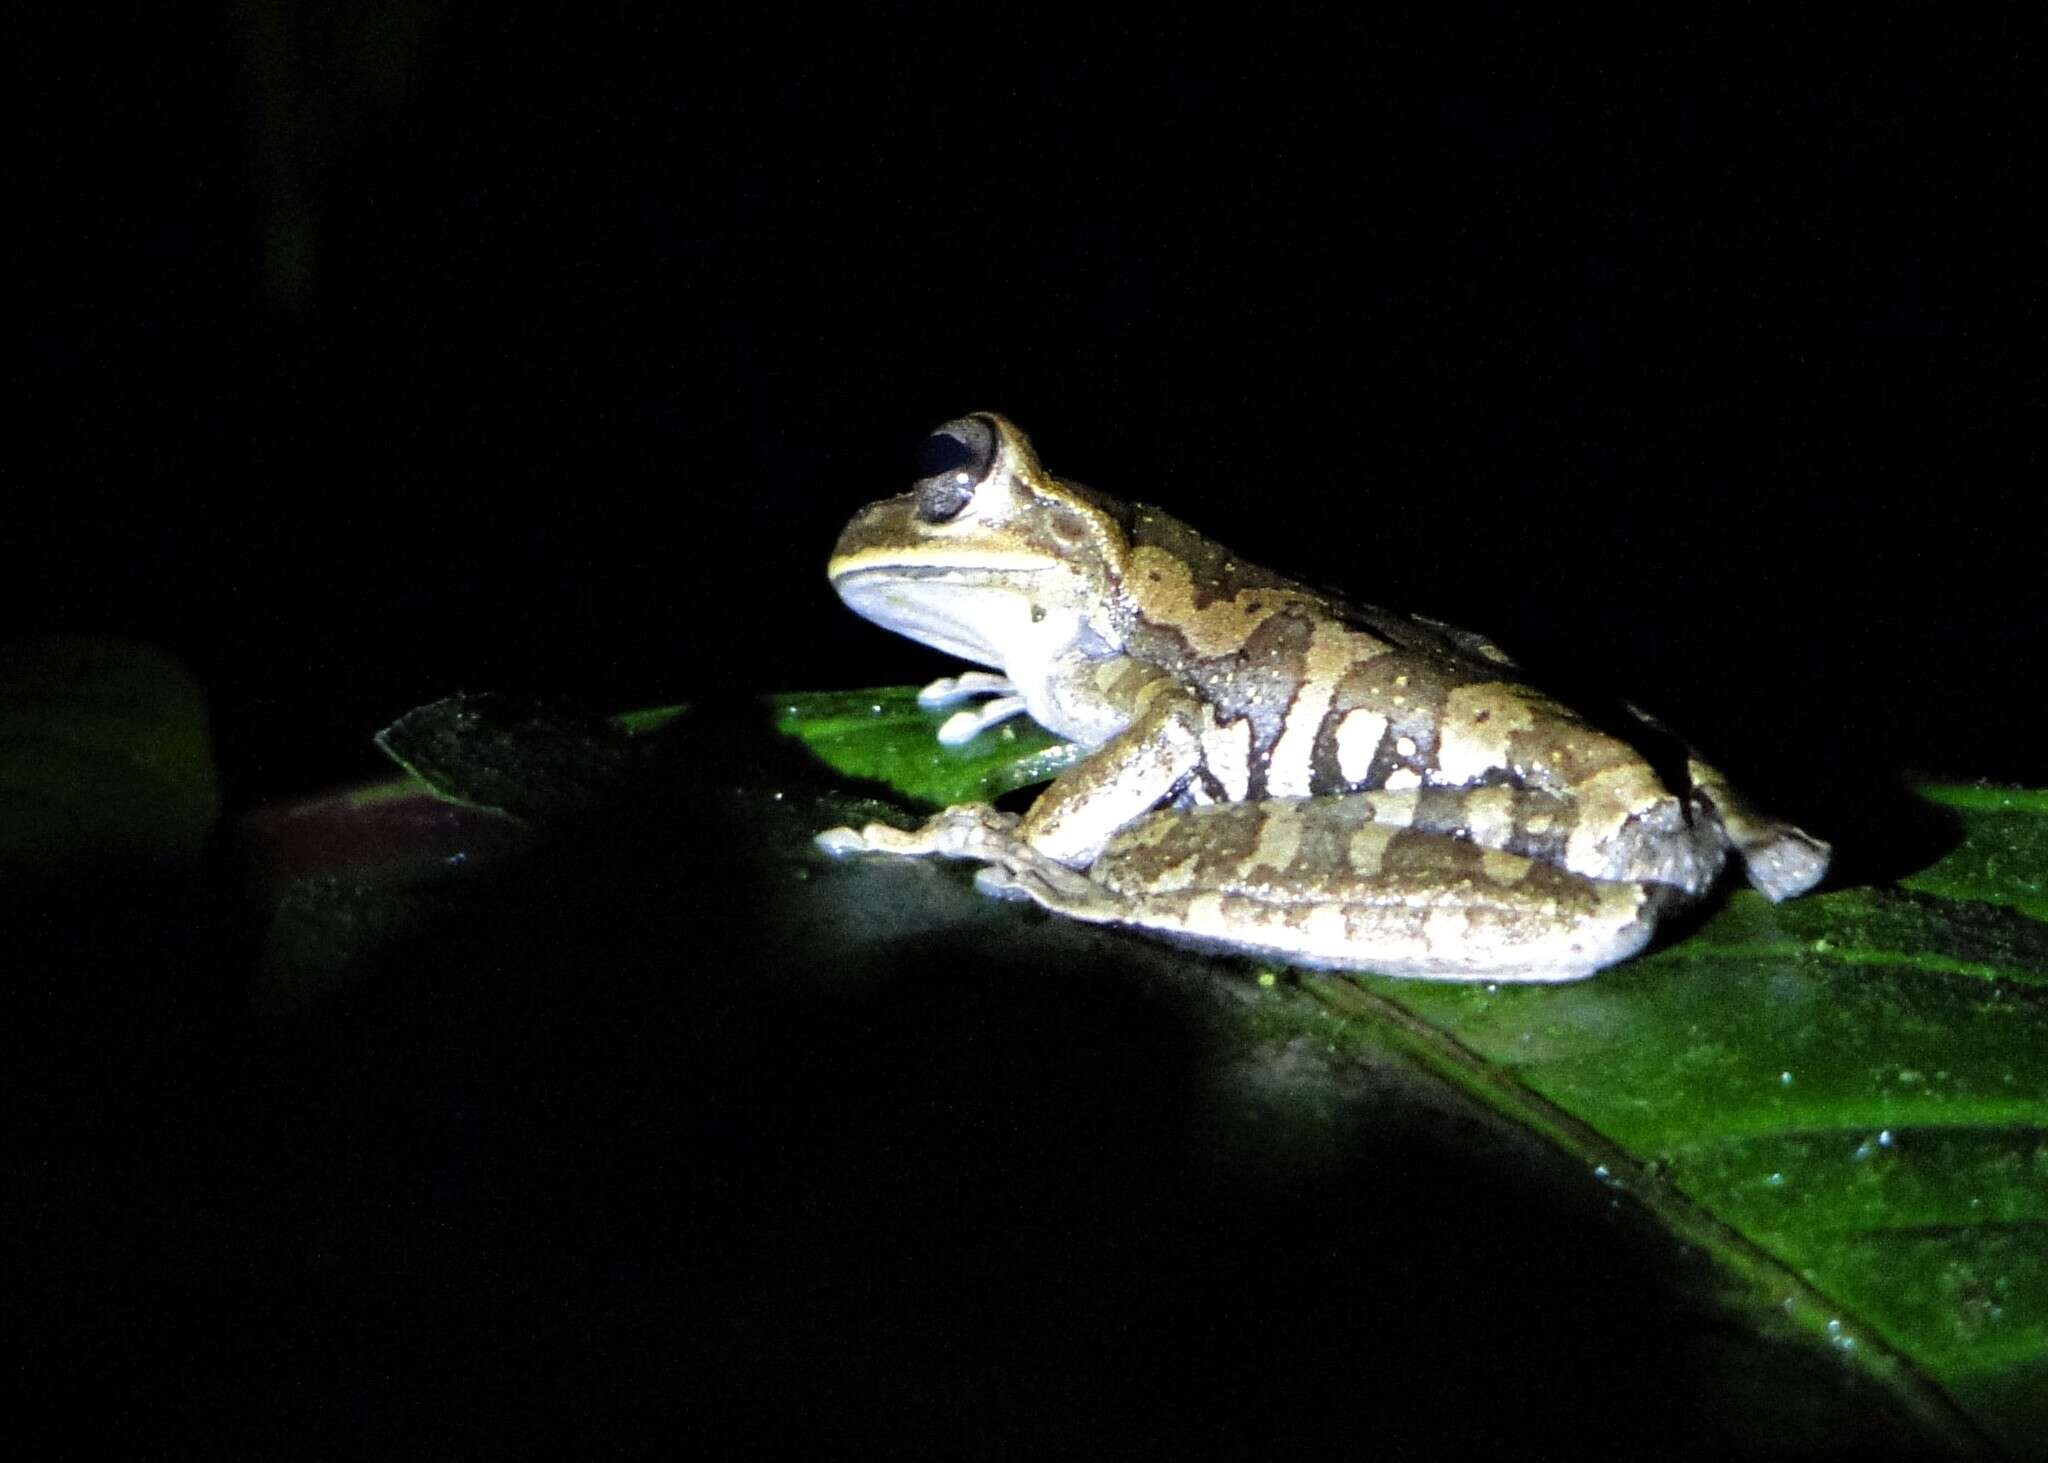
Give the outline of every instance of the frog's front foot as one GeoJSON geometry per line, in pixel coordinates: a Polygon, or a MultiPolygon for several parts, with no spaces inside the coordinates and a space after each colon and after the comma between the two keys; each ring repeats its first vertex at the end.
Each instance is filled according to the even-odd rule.
{"type": "Polygon", "coordinates": [[[962,709],[950,716],[940,727],[936,737],[943,746],[959,746],[971,741],[987,729],[1026,712],[1025,702],[1007,677],[984,672],[968,672],[956,677],[939,678],[922,688],[916,697],[920,706],[935,709],[978,697],[990,697],[979,706],[962,709]]]}
{"type": "Polygon", "coordinates": [[[1015,688],[1006,676],[987,672],[969,671],[955,677],[938,678],[921,688],[917,696],[918,704],[928,709],[934,709],[979,696],[994,696],[1011,694],[1015,688]]]}

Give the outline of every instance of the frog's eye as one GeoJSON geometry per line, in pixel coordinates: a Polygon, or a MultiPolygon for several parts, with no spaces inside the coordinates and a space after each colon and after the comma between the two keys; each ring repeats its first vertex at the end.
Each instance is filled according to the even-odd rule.
{"type": "Polygon", "coordinates": [[[987,422],[971,417],[950,422],[935,430],[920,447],[916,464],[917,477],[914,487],[917,517],[926,523],[946,523],[963,511],[992,467],[997,447],[997,437],[987,422]]]}

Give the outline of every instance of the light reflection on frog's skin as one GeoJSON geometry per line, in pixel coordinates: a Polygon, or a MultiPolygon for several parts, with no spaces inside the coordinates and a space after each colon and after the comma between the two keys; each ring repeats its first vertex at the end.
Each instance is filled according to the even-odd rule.
{"type": "Polygon", "coordinates": [[[926,688],[928,704],[990,697],[946,723],[941,739],[956,743],[1022,711],[1090,752],[1052,783],[1021,818],[979,803],[948,809],[911,834],[879,825],[820,834],[825,849],[981,860],[980,885],[1070,915],[1294,964],[1446,979],[1553,981],[1580,978],[1640,951],[1659,917],[1706,894],[1732,852],[1754,886],[1776,901],[1808,890],[1826,873],[1828,845],[1750,809],[1714,769],[1694,757],[1671,788],[1637,749],[1520,681],[1512,660],[1486,638],[1427,619],[1349,603],[1244,562],[1157,508],[1123,502],[1045,473],[1023,433],[993,412],[950,421],[927,439],[924,473],[908,493],[864,507],[843,530],[827,571],[842,600],[865,618],[1001,674],[973,673],[926,688]]]}

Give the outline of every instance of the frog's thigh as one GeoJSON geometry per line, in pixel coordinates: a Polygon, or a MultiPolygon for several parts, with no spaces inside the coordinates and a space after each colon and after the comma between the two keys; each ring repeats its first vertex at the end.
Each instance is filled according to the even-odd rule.
{"type": "Polygon", "coordinates": [[[1118,837],[1090,871],[1094,882],[1118,899],[1120,922],[1307,965],[1446,979],[1553,981],[1580,978],[1637,952],[1648,942],[1664,897],[1637,883],[1592,880],[1547,863],[1452,837],[1363,819],[1347,799],[1227,805],[1155,814],[1118,837]]]}

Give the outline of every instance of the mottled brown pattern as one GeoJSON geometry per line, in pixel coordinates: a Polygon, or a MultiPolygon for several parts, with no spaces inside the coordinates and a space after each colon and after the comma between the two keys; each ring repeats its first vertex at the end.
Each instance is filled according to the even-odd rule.
{"type": "Polygon", "coordinates": [[[1404,829],[1390,840],[1382,864],[1382,872],[1389,877],[1411,880],[1422,877],[1434,882],[1477,879],[1490,882],[1483,868],[1483,851],[1472,843],[1404,829]]]}
{"type": "Polygon", "coordinates": [[[1365,778],[1348,784],[1335,771],[1333,740],[1330,761],[1333,782],[1317,792],[1380,787],[1394,771],[1407,767],[1429,781],[1437,766],[1437,727],[1450,686],[1481,672],[1478,666],[1460,667],[1428,657],[1403,654],[1370,661],[1350,669],[1339,682],[1319,745],[1326,738],[1334,739],[1336,724],[1352,710],[1371,709],[1389,719],[1379,750],[1365,778]],[[1414,746],[1412,753],[1399,750],[1404,738],[1414,746]]]}
{"type": "MultiPolygon", "coordinates": [[[[1302,653],[1318,619],[1330,619],[1393,646],[1397,653],[1360,662],[1348,669],[1334,690],[1312,753],[1310,792],[1318,795],[1384,785],[1389,776],[1406,769],[1426,783],[1439,782],[1437,739],[1446,699],[1455,687],[1498,682],[1503,665],[1484,653],[1492,643],[1479,635],[1328,595],[1244,561],[1169,515],[1139,504],[1129,518],[1130,546],[1157,548],[1180,559],[1189,568],[1189,609],[1198,610],[1243,596],[1244,607],[1260,605],[1255,591],[1268,590],[1300,600],[1269,615],[1234,654],[1198,655],[1175,624],[1171,605],[1123,605],[1120,618],[1129,652],[1192,684],[1215,706],[1219,719],[1248,716],[1254,726],[1251,797],[1265,793],[1264,768],[1301,686],[1302,653]],[[1344,779],[1337,761],[1334,730],[1345,714],[1369,709],[1389,719],[1380,750],[1363,779],[1344,779]]],[[[1530,691],[1525,700],[1546,717],[1516,740],[1517,761],[1556,770],[1545,785],[1566,786],[1635,755],[1627,744],[1603,737],[1547,698],[1530,691]],[[1563,717],[1562,725],[1548,724],[1548,715],[1563,717]]]]}
{"type": "MultiPolygon", "coordinates": [[[[1518,790],[1509,797],[1511,828],[1505,837],[1491,840],[1490,846],[1525,857],[1553,862],[1562,857],[1572,812],[1556,795],[1518,790]],[[1548,826],[1539,831],[1530,825],[1547,822],[1548,826]]],[[[1468,807],[1471,789],[1431,788],[1419,793],[1410,826],[1419,832],[1440,834],[1462,839],[1472,837],[1468,807]]]]}
{"type": "Polygon", "coordinates": [[[1192,686],[1213,708],[1218,723],[1247,720],[1252,728],[1248,796],[1255,799],[1266,795],[1265,771],[1273,746],[1285,728],[1285,718],[1301,682],[1302,666],[1314,624],[1305,616],[1283,611],[1264,620],[1236,654],[1219,657],[1197,657],[1174,627],[1132,614],[1125,635],[1130,654],[1164,668],[1174,678],[1192,686]]]}
{"type": "Polygon", "coordinates": [[[1370,605],[1357,603],[1247,562],[1180,521],[1150,505],[1136,504],[1130,509],[1129,542],[1132,549],[1154,546],[1181,559],[1190,569],[1197,596],[1196,608],[1249,590],[1272,589],[1291,592],[1312,601],[1316,611],[1405,650],[1441,658],[1446,666],[1464,665],[1468,670],[1467,678],[1496,679],[1501,667],[1460,643],[1461,638],[1478,645],[1483,638],[1370,605]]]}
{"type": "Polygon", "coordinates": [[[1468,898],[1483,899],[1485,890],[1512,887],[1516,903],[1556,900],[1559,909],[1590,911],[1599,904],[1598,886],[1547,863],[1531,863],[1511,886],[1503,886],[1487,869],[1486,851],[1471,843],[1416,831],[1404,831],[1390,842],[1382,870],[1383,878],[1405,887],[1457,885],[1468,898]]]}
{"type": "Polygon", "coordinates": [[[1457,979],[1572,980],[1638,951],[1661,912],[1710,888],[1730,848],[1718,805],[1749,859],[1750,881],[1774,900],[1807,890],[1826,871],[1828,847],[1789,826],[1749,815],[1713,770],[1638,744],[1631,722],[1596,709],[1596,723],[1522,683],[1489,639],[1442,623],[1346,601],[1245,561],[1169,515],[1045,476],[1022,433],[990,413],[942,427],[980,464],[971,494],[938,475],[923,481],[928,495],[873,504],[847,528],[830,572],[847,603],[877,622],[1006,672],[1022,705],[1091,752],[1044,793],[1020,823],[981,804],[939,815],[918,832],[833,830],[828,847],[981,859],[995,887],[1071,915],[1308,964],[1457,979]]]}
{"type": "Polygon", "coordinates": [[[1281,575],[1246,562],[1177,519],[1146,504],[1134,504],[1129,519],[1129,540],[1132,548],[1157,547],[1189,566],[1197,610],[1214,601],[1233,599],[1245,590],[1274,589],[1310,593],[1305,587],[1281,575]]]}
{"type": "Polygon", "coordinates": [[[1512,759],[1517,766],[1541,764],[1553,772],[1544,785],[1567,788],[1583,784],[1597,774],[1625,764],[1638,763],[1643,759],[1629,744],[1595,730],[1568,709],[1538,697],[1544,716],[1533,728],[1516,734],[1510,741],[1512,759]]]}
{"type": "Polygon", "coordinates": [[[1195,867],[1205,881],[1218,869],[1239,866],[1255,852],[1262,826],[1262,812],[1251,803],[1236,803],[1191,810],[1166,817],[1155,815],[1115,842],[1098,862],[1095,873],[1114,889],[1144,888],[1166,872],[1195,859],[1195,867]]]}
{"type": "Polygon", "coordinates": [[[1297,883],[1311,883],[1328,873],[1349,874],[1350,840],[1360,824],[1368,821],[1369,809],[1359,804],[1330,804],[1327,811],[1305,816],[1298,808],[1289,812],[1296,824],[1297,838],[1296,852],[1287,872],[1297,883]]]}

